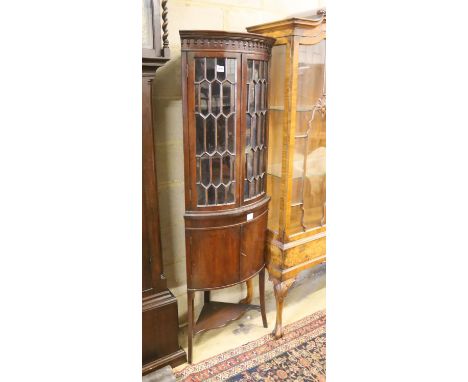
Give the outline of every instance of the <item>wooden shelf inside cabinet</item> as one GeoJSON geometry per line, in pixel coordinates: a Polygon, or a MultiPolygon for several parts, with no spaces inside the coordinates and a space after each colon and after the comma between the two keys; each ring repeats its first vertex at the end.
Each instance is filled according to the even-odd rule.
{"type": "Polygon", "coordinates": [[[192,335],[221,326],[240,317],[246,310],[253,309],[261,310],[263,325],[267,326],[264,300],[265,250],[269,197],[266,193],[266,184],[268,136],[267,124],[268,114],[269,59],[274,39],[254,34],[217,31],[180,31],[182,56],[182,83],[184,134],[185,219],[188,302],[188,361],[192,360],[192,335]],[[241,304],[210,302],[210,290],[228,287],[248,281],[248,294],[241,304]],[[198,322],[194,322],[194,294],[197,290],[205,293],[204,306],[198,322]],[[260,278],[260,306],[249,305],[252,294],[251,279],[258,274],[260,278]]]}

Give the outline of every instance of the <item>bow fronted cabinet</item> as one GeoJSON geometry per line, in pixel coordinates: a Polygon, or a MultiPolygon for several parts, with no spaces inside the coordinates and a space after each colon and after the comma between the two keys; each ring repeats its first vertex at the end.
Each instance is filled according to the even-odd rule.
{"type": "Polygon", "coordinates": [[[282,315],[283,303],[289,287],[293,284],[298,273],[326,261],[326,168],[325,164],[326,140],[325,48],[326,38],[326,16],[324,11],[319,11],[317,15],[307,19],[294,18],[246,28],[248,31],[276,38],[271,60],[268,115],[269,131],[268,163],[266,178],[268,193],[271,197],[268,220],[267,249],[267,265],[270,278],[274,283],[277,311],[276,326],[274,332],[276,338],[283,336],[282,315]]]}
{"type": "Polygon", "coordinates": [[[262,312],[263,325],[267,327],[264,298],[265,246],[269,197],[266,193],[268,137],[268,116],[269,59],[274,39],[254,34],[217,31],[180,31],[182,55],[182,78],[184,133],[186,259],[188,298],[188,361],[192,361],[192,339],[195,334],[224,325],[242,315],[246,310],[256,309],[262,312]],[[249,280],[258,274],[260,278],[260,306],[250,305],[248,299],[238,304],[210,301],[210,290],[229,287],[249,280]],[[204,305],[196,324],[194,317],[194,295],[195,291],[204,291],[204,305]]]}

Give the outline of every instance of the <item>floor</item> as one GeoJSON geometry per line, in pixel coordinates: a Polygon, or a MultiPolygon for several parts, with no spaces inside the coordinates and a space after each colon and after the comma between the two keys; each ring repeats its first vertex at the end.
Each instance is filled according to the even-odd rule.
{"type": "MultiPolygon", "coordinates": [[[[272,331],[275,325],[276,313],[274,293],[266,293],[266,305],[268,328],[263,328],[260,312],[250,311],[238,320],[233,322],[222,328],[212,330],[195,336],[193,343],[193,363],[197,363],[223,352],[242,345],[259,338],[272,331]]],[[[285,301],[283,312],[283,326],[296,321],[319,310],[324,310],[326,306],[326,288],[325,263],[314,268],[303,272],[289,291],[285,301]]],[[[187,326],[179,331],[179,343],[187,352],[187,326]]],[[[272,290],[272,283],[266,280],[266,290],[272,290]]],[[[258,304],[259,300],[254,298],[252,304],[258,304]]],[[[187,364],[182,364],[176,370],[184,368],[187,364]]]]}

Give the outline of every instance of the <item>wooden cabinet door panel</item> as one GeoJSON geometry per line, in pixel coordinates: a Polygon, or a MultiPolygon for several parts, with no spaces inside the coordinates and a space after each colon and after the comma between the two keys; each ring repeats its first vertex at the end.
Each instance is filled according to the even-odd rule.
{"type": "Polygon", "coordinates": [[[266,234],[266,225],[268,214],[265,212],[253,221],[246,223],[242,226],[241,248],[240,265],[240,278],[243,280],[251,276],[260,270],[264,263],[265,238],[266,234]]]}
{"type": "Polygon", "coordinates": [[[195,230],[189,232],[190,257],[189,262],[189,274],[188,287],[194,289],[215,288],[230,285],[239,282],[240,226],[228,228],[195,230]]]}

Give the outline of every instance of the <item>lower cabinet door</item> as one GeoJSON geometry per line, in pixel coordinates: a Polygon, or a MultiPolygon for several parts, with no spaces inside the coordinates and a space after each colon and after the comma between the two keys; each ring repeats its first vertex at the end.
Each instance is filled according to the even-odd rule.
{"type": "Polygon", "coordinates": [[[190,230],[188,232],[189,237],[190,255],[188,259],[188,269],[190,273],[187,287],[195,289],[214,288],[230,285],[240,281],[239,276],[240,231],[241,226],[226,228],[190,230]]]}
{"type": "Polygon", "coordinates": [[[241,232],[241,245],[240,268],[240,279],[244,280],[259,271],[264,264],[265,248],[265,240],[267,225],[267,219],[268,215],[266,211],[265,213],[253,220],[242,225],[241,232]]]}

